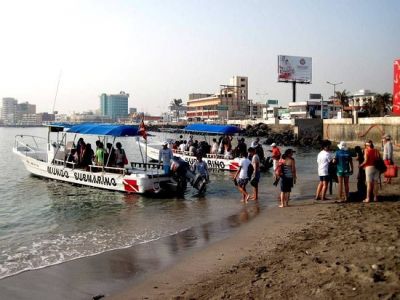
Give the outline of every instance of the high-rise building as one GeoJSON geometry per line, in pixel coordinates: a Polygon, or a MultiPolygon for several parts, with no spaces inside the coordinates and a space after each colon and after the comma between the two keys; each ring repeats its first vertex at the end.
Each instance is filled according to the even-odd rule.
{"type": "Polygon", "coordinates": [[[107,116],[111,118],[114,122],[121,118],[126,118],[128,115],[128,102],[129,94],[121,91],[120,94],[109,94],[111,95],[103,94],[100,97],[100,108],[102,116],[107,116]]]}
{"type": "Polygon", "coordinates": [[[18,101],[16,99],[7,97],[9,98],[4,98],[2,99],[1,118],[4,122],[6,124],[14,124],[16,120],[17,108],[18,101]]]}

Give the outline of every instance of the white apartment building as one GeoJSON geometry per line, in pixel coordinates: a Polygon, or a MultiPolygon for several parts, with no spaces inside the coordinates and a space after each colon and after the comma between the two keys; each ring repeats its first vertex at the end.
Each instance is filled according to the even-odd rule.
{"type": "Polygon", "coordinates": [[[349,98],[349,106],[352,107],[354,106],[355,109],[361,108],[367,106],[368,102],[370,101],[374,102],[375,100],[376,93],[371,91],[367,89],[363,89],[353,93],[349,98]]]}
{"type": "Polygon", "coordinates": [[[336,118],[338,113],[341,109],[340,105],[335,104],[331,101],[307,100],[309,101],[292,102],[288,104],[289,112],[291,119],[300,118],[321,118],[321,105],[322,103],[323,114],[323,118],[327,119],[336,118]]]}

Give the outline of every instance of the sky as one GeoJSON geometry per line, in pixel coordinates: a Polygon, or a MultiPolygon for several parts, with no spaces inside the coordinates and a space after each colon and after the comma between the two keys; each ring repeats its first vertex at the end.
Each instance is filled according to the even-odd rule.
{"type": "Polygon", "coordinates": [[[57,110],[61,113],[79,112],[98,109],[100,104],[99,95],[103,93],[114,94],[123,91],[130,94],[129,106],[150,114],[157,114],[168,109],[171,99],[180,98],[186,102],[190,93],[214,93],[234,75],[249,77],[249,98],[259,102],[269,99],[278,99],[281,105],[287,104],[292,98],[292,84],[277,82],[277,55],[312,56],[312,85],[297,85],[297,101],[308,99],[309,93],[321,93],[326,99],[333,94],[333,87],[325,82],[344,82],[335,89],[354,92],[360,89],[369,89],[375,92],[393,92],[393,61],[400,58],[400,1],[378,0],[279,0],[275,1],[199,0],[130,0],[32,1],[0,0],[0,98],[10,97],[36,104],[38,112],[57,110]]]}

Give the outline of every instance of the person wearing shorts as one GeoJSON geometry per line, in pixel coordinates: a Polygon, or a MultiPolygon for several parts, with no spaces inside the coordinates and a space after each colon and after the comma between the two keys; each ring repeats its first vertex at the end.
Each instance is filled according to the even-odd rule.
{"type": "Polygon", "coordinates": [[[280,186],[281,190],[280,199],[281,203],[279,207],[288,207],[289,198],[291,191],[296,179],[296,171],[295,162],[293,156],[294,151],[291,149],[287,149],[283,155],[281,160],[282,162],[281,169],[282,167],[282,174],[280,182],[280,186]]]}
{"type": "Polygon", "coordinates": [[[377,182],[380,175],[379,171],[375,167],[375,163],[377,159],[379,159],[380,155],[379,151],[374,148],[373,142],[370,140],[365,143],[364,162],[359,166],[364,168],[366,177],[367,189],[367,193],[366,198],[362,201],[367,203],[370,202],[371,197],[372,193],[374,197],[374,201],[378,201],[378,186],[377,182]]]}
{"type": "Polygon", "coordinates": [[[249,180],[247,173],[248,173],[248,168],[251,163],[247,156],[248,156],[247,152],[242,152],[241,157],[239,164],[239,168],[236,173],[233,179],[237,181],[237,186],[239,190],[242,195],[242,202],[247,203],[250,196],[249,195],[246,190],[246,186],[249,180]]]}
{"type": "Polygon", "coordinates": [[[353,172],[353,164],[351,155],[347,148],[347,144],[342,140],[338,145],[338,150],[335,154],[334,162],[337,166],[338,186],[338,198],[342,201],[347,201],[349,196],[349,177],[353,172]]]}
{"type": "Polygon", "coordinates": [[[318,173],[320,181],[317,187],[316,193],[315,200],[330,200],[326,198],[326,194],[328,186],[328,183],[330,179],[328,168],[329,168],[329,164],[332,160],[333,159],[332,155],[329,150],[331,143],[329,140],[323,140],[321,146],[322,150],[319,153],[317,157],[318,173]]]}

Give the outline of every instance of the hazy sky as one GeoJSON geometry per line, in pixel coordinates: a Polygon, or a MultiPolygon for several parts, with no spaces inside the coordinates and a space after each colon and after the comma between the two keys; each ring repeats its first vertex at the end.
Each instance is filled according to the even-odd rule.
{"type": "Polygon", "coordinates": [[[313,57],[313,84],[297,86],[298,101],[307,98],[309,93],[322,93],[326,98],[333,94],[333,88],[325,82],[345,82],[337,88],[352,91],[365,88],[378,92],[392,92],[393,61],[400,57],[400,1],[377,0],[373,1],[360,0],[334,1],[315,0],[281,1],[201,1],[187,0],[177,1],[159,0],[59,1],[13,1],[0,0],[0,98],[9,97],[37,104],[37,111],[51,111],[55,95],[59,74],[62,69],[60,86],[55,109],[67,113],[99,108],[99,94],[126,92],[130,94],[129,106],[154,114],[166,109],[172,98],[181,98],[186,102],[189,92],[216,92],[221,84],[228,84],[231,75],[249,76],[249,97],[255,100],[278,99],[285,105],[291,98],[291,84],[277,83],[277,55],[281,54],[313,57]],[[268,97],[256,94],[268,93],[268,97]]]}

